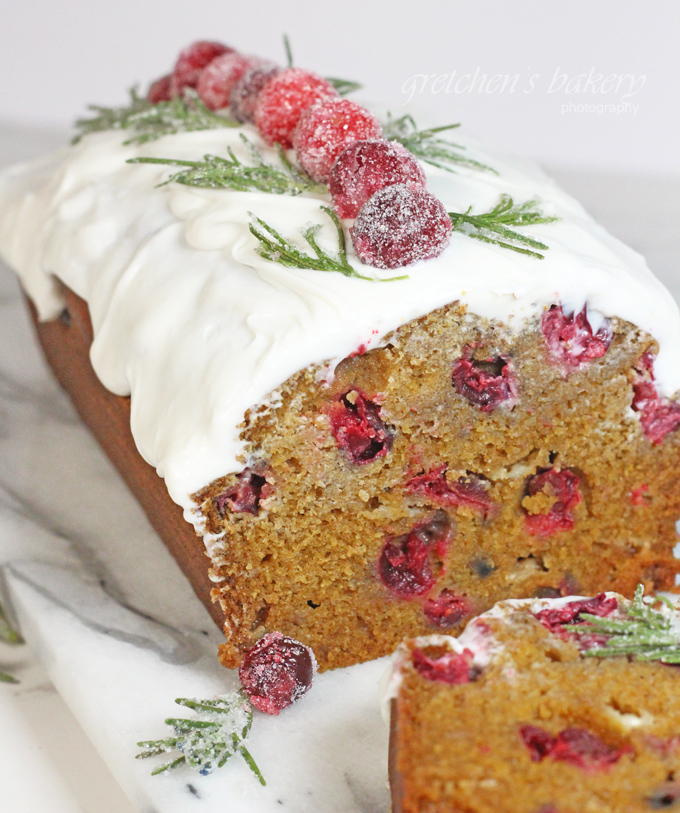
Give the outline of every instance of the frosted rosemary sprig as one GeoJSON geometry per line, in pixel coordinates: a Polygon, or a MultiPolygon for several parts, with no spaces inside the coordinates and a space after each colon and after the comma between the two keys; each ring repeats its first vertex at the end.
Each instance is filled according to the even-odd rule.
{"type": "Polygon", "coordinates": [[[441,126],[424,130],[418,130],[415,121],[412,116],[408,114],[395,119],[388,113],[388,120],[383,125],[383,138],[398,141],[412,153],[423,161],[446,171],[455,172],[454,166],[465,166],[497,174],[496,170],[461,153],[466,147],[437,137],[439,133],[459,127],[460,123],[441,126]]]}
{"type": "Polygon", "coordinates": [[[76,143],[89,133],[107,130],[125,130],[133,133],[123,144],[143,143],[176,133],[239,126],[238,122],[209,110],[203,103],[193,89],[185,88],[183,97],[153,104],[139,95],[135,87],[130,90],[130,102],[126,107],[110,108],[92,104],[88,107],[96,114],[90,118],[79,118],[74,125],[79,132],[72,141],[76,143]]]}
{"type": "Polygon", "coordinates": [[[196,717],[192,719],[178,718],[167,718],[164,723],[173,727],[175,736],[160,740],[138,742],[137,745],[145,750],[136,755],[137,760],[152,757],[178,750],[182,755],[153,770],[153,776],[186,764],[203,775],[207,775],[217,768],[224,766],[228,759],[236,753],[240,753],[259,782],[264,786],[266,783],[252,756],[243,744],[251,728],[253,715],[249,702],[242,692],[238,691],[209,700],[178,698],[175,702],[196,712],[196,717]]]}
{"type": "MultiPolygon", "coordinates": [[[[1,603],[0,605],[0,642],[11,645],[19,645],[25,643],[19,634],[11,625],[7,617],[1,603]]],[[[0,670],[0,682],[11,683],[15,684],[19,682],[15,677],[0,670]]]]}
{"type": "Polygon", "coordinates": [[[471,214],[472,206],[464,213],[449,212],[453,230],[466,234],[470,237],[540,259],[544,258],[543,254],[524,247],[529,245],[532,249],[547,250],[549,247],[543,243],[518,232],[511,228],[553,222],[559,218],[544,215],[538,207],[540,202],[535,198],[520,204],[515,204],[511,196],[503,194],[497,205],[488,212],[477,215],[471,214]]]}
{"type": "Polygon", "coordinates": [[[606,638],[605,643],[583,651],[583,656],[603,658],[621,656],[630,656],[639,661],[658,661],[668,664],[680,664],[680,619],[671,602],[660,596],[655,600],[661,604],[658,609],[643,601],[644,589],[643,585],[638,585],[632,605],[622,610],[623,618],[600,617],[585,613],[579,617],[588,624],[565,625],[565,629],[584,636],[594,636],[606,638]]]}
{"type": "Polygon", "coordinates": [[[315,256],[310,255],[301,250],[281,235],[278,231],[256,216],[251,213],[252,221],[249,227],[251,232],[259,240],[258,253],[262,257],[285,266],[329,272],[337,272],[347,276],[369,281],[379,281],[386,282],[407,279],[407,275],[381,280],[361,275],[348,262],[346,252],[346,242],[342,225],[333,211],[328,206],[320,206],[321,210],[328,214],[336,228],[338,240],[337,256],[333,256],[323,251],[317,243],[316,236],[322,227],[322,224],[312,224],[302,230],[302,235],[313,251],[315,256]]]}
{"type": "Polygon", "coordinates": [[[326,186],[315,182],[291,163],[278,144],[281,166],[277,167],[264,161],[260,152],[244,135],[240,134],[256,165],[252,167],[242,163],[234,154],[231,148],[227,148],[228,158],[210,154],[204,156],[204,161],[194,161],[148,157],[140,157],[128,159],[127,163],[155,164],[182,167],[183,169],[169,177],[161,186],[174,182],[192,186],[208,188],[227,188],[239,191],[260,191],[273,194],[286,194],[297,195],[305,191],[323,193],[327,191],[326,186]]]}

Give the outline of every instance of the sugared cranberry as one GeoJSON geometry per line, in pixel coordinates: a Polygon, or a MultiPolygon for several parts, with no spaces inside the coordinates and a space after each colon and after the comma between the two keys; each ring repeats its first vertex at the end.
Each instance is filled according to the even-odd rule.
{"type": "Polygon", "coordinates": [[[331,431],[339,448],[346,452],[355,464],[365,464],[384,456],[391,450],[393,439],[393,430],[380,417],[380,407],[360,392],[354,390],[345,394],[337,401],[331,403],[326,410],[330,419],[331,431]]]}
{"type": "Polygon", "coordinates": [[[268,488],[265,477],[248,468],[239,474],[237,484],[215,498],[214,502],[216,509],[220,515],[224,516],[227,510],[233,513],[249,513],[254,515],[258,514],[261,500],[267,496],[268,488]]]}
{"type": "Polygon", "coordinates": [[[526,724],[520,728],[520,735],[530,753],[532,761],[541,761],[547,757],[566,762],[591,772],[607,768],[618,760],[629,748],[616,749],[609,746],[593,733],[584,729],[576,728],[568,728],[563,730],[555,737],[540,727],[526,724]]]}
{"type": "Polygon", "coordinates": [[[461,654],[452,650],[446,652],[438,658],[434,659],[429,657],[419,649],[415,648],[412,653],[412,662],[414,667],[419,674],[429,680],[442,682],[452,685],[459,685],[469,683],[473,678],[472,667],[473,653],[466,648],[461,654]]]}
{"type": "Polygon", "coordinates": [[[578,487],[581,479],[570,470],[552,468],[530,478],[527,485],[527,491],[530,498],[542,492],[550,497],[554,497],[555,501],[547,513],[539,514],[526,514],[525,519],[525,526],[528,533],[534,536],[548,537],[560,532],[572,530],[574,525],[573,509],[583,500],[578,487]]]}
{"type": "Polygon", "coordinates": [[[426,177],[420,165],[410,152],[398,142],[390,142],[379,139],[354,141],[344,148],[333,165],[328,179],[329,189],[336,212],[342,218],[355,218],[359,210],[374,193],[386,187],[396,184],[425,187],[426,177]]]}
{"type": "Polygon", "coordinates": [[[415,476],[407,481],[404,487],[407,492],[418,496],[422,496],[440,505],[455,507],[468,507],[486,516],[492,508],[492,502],[489,498],[487,492],[480,479],[474,475],[460,477],[456,482],[446,479],[446,464],[429,471],[415,476]]]}
{"type": "Polygon", "coordinates": [[[580,615],[584,613],[601,617],[607,617],[618,609],[618,600],[614,597],[607,597],[605,593],[601,593],[592,598],[570,602],[556,608],[547,608],[536,613],[535,617],[551,632],[558,632],[563,625],[584,623],[580,615]]]}
{"type": "Polygon", "coordinates": [[[555,360],[575,368],[585,363],[604,356],[611,343],[612,333],[609,322],[605,321],[594,335],[588,319],[585,306],[580,312],[565,316],[561,305],[554,305],[542,315],[542,331],[551,354],[555,360]]]}
{"type": "Polygon", "coordinates": [[[422,187],[395,184],[378,191],[362,206],[351,229],[351,234],[355,251],[362,262],[382,269],[391,269],[439,256],[449,243],[451,234],[451,222],[444,206],[437,198],[422,187]]]}
{"type": "Polygon", "coordinates": [[[149,88],[147,95],[147,101],[154,105],[163,102],[170,101],[172,96],[170,87],[171,83],[171,75],[169,74],[154,81],[149,88]]]}
{"type": "Polygon", "coordinates": [[[466,615],[470,614],[472,607],[468,599],[462,596],[458,596],[446,589],[444,589],[437,597],[426,601],[423,607],[424,614],[433,625],[440,628],[448,628],[456,626],[466,615]]]}
{"type": "Polygon", "coordinates": [[[502,403],[512,401],[516,394],[516,387],[515,378],[508,360],[500,356],[494,358],[482,360],[471,359],[472,348],[468,345],[464,350],[462,356],[455,365],[452,372],[452,382],[457,392],[471,404],[484,412],[491,412],[502,403]]]}
{"type": "Polygon", "coordinates": [[[432,590],[436,581],[432,566],[431,557],[438,556],[441,560],[445,557],[451,534],[450,523],[445,512],[438,512],[432,520],[415,528],[411,532],[387,540],[382,549],[378,562],[378,570],[381,581],[392,594],[401,599],[409,599],[426,595],[432,590]]]}
{"type": "Polygon", "coordinates": [[[254,115],[254,121],[265,141],[270,145],[278,142],[285,148],[292,147],[293,134],[303,111],[318,101],[338,96],[337,91],[326,79],[312,72],[297,68],[288,68],[270,80],[261,91],[254,115]]]}
{"type": "Polygon", "coordinates": [[[211,61],[201,73],[196,86],[196,90],[199,96],[208,109],[216,110],[229,106],[232,91],[237,82],[249,68],[253,67],[258,60],[235,52],[220,55],[211,61]]]}
{"type": "Polygon", "coordinates": [[[634,411],[639,413],[642,430],[646,437],[655,445],[659,445],[668,433],[672,432],[680,426],[680,404],[667,398],[663,398],[658,395],[654,382],[653,357],[650,353],[644,353],[636,366],[636,378],[633,384],[633,398],[631,406],[634,411]]]}
{"type": "Polygon", "coordinates": [[[233,49],[221,43],[209,41],[197,41],[180,52],[171,77],[170,91],[173,96],[180,94],[185,87],[195,88],[197,84],[202,71],[211,61],[222,54],[235,51],[233,49]]]}
{"type": "Polygon", "coordinates": [[[325,183],[336,159],[340,153],[348,144],[359,139],[378,138],[383,134],[379,120],[364,107],[348,99],[334,98],[322,100],[303,111],[296,128],[293,143],[299,161],[302,167],[313,179],[325,183]]]}
{"type": "Polygon", "coordinates": [[[239,679],[252,705],[264,713],[275,715],[293,703],[311,688],[313,678],[317,670],[317,665],[312,649],[278,631],[267,634],[261,639],[247,652],[239,669],[239,679]]]}
{"type": "Polygon", "coordinates": [[[248,69],[236,83],[232,91],[230,101],[230,111],[233,117],[243,123],[252,123],[254,119],[254,113],[261,92],[270,79],[279,74],[283,70],[273,62],[263,61],[248,69]]]}

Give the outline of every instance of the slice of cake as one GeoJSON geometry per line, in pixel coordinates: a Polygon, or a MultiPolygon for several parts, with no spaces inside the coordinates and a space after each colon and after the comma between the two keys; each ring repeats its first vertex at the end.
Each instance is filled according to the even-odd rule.
{"type": "Polygon", "coordinates": [[[631,813],[680,808],[680,625],[680,614],[670,606],[642,599],[641,587],[633,603],[614,593],[602,593],[593,598],[570,597],[558,599],[506,601],[471,621],[459,639],[437,635],[407,640],[396,653],[388,693],[391,710],[390,775],[394,813],[631,813]]]}
{"type": "Polygon", "coordinates": [[[335,84],[308,71],[245,60],[218,43],[198,43],[180,56],[174,71],[123,110],[102,111],[82,124],[79,142],[50,158],[5,172],[0,179],[0,253],[17,272],[37,312],[39,335],[55,371],[204,600],[226,631],[221,661],[233,668],[266,633],[278,632],[312,647],[322,670],[386,655],[406,636],[463,628],[471,617],[503,598],[617,591],[630,597],[638,581],[655,590],[673,588],[680,564],[673,556],[680,505],[680,405],[680,315],[676,304],[638,256],[609,235],[538,170],[490,153],[462,133],[452,145],[436,130],[418,130],[410,117],[381,121],[360,105],[340,98],[335,84]]]}

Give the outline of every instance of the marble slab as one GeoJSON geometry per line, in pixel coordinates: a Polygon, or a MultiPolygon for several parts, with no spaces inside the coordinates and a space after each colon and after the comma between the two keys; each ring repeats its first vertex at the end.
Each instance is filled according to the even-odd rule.
{"type": "MultiPolygon", "coordinates": [[[[190,810],[259,813],[287,810],[299,813],[384,813],[389,809],[386,762],[388,733],[379,711],[378,684],[387,664],[386,659],[318,676],[312,691],[276,719],[257,714],[248,745],[269,784],[262,789],[238,755],[223,769],[203,778],[185,767],[165,776],[151,777],[152,761],[135,761],[136,741],[167,736],[164,718],[178,713],[174,697],[210,697],[236,686],[235,675],[221,668],[215,656],[220,634],[141,511],[48,372],[38,350],[12,273],[0,266],[0,597],[16,617],[29,649],[0,647],[0,669],[11,667],[22,681],[17,687],[0,683],[0,808],[17,813],[76,813],[80,811],[171,813],[190,810]]],[[[564,171],[557,174],[613,232],[650,254],[652,266],[676,294],[680,294],[678,215],[680,181],[672,179],[601,176],[564,171]]],[[[0,126],[0,164],[26,158],[61,140],[61,135],[0,126]]]]}

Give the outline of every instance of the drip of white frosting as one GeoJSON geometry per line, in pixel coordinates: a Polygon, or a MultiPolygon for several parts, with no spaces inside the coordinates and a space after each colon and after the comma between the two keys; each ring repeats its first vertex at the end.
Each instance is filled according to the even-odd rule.
{"type": "MultiPolygon", "coordinates": [[[[287,268],[259,257],[248,225],[251,211],[304,248],[299,229],[310,223],[325,223],[318,240],[329,251],[336,246],[334,229],[320,207],[321,195],[282,196],[159,184],[173,171],[166,166],[126,164],[135,155],[199,160],[206,153],[225,155],[228,146],[246,163],[249,159],[238,134],[244,131],[272,162],[276,160],[251,127],[178,134],[142,145],[123,145],[124,133],[96,133],[51,157],[6,171],[0,178],[0,255],[17,271],[43,319],[54,318],[63,307],[52,274],[89,302],[95,337],[90,357],[98,377],[113,393],[132,396],[131,429],[140,452],[165,479],[171,497],[184,508],[187,518],[196,522],[190,495],[216,478],[244,467],[238,427],[249,407],[259,404],[297,370],[326,360],[332,365],[362,345],[375,348],[388,331],[457,299],[468,305],[470,311],[519,329],[555,301],[568,310],[579,310],[587,303],[592,322],[616,315],[648,331],[661,345],[655,368],[659,392],[672,396],[680,387],[680,317],[676,304],[639,256],[598,226],[578,204],[535,168],[490,154],[469,140],[470,155],[497,168],[499,176],[463,168],[454,174],[425,165],[429,188],[450,211],[485,211],[507,192],[519,203],[537,195],[545,212],[561,220],[523,230],[550,246],[542,261],[456,234],[441,257],[407,267],[408,281],[371,283],[332,273],[287,268]]],[[[362,273],[385,279],[396,272],[380,272],[360,264],[349,248],[351,263],[362,273]]]]}

